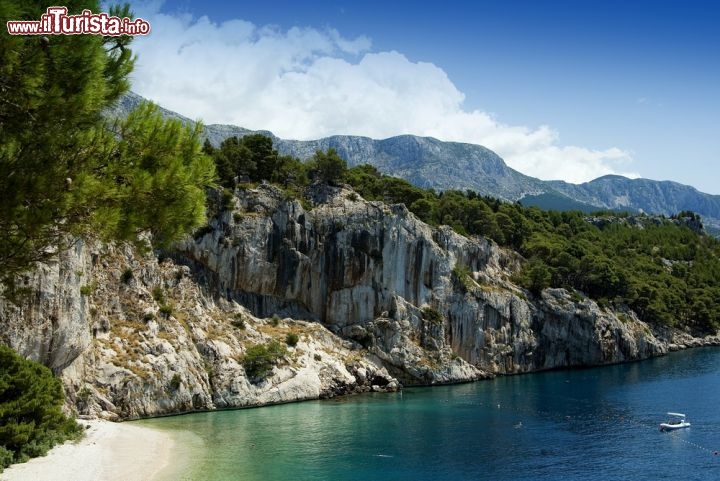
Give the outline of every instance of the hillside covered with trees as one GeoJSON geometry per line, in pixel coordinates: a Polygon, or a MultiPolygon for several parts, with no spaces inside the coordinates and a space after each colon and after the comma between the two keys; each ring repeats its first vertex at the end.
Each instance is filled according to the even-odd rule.
{"type": "Polygon", "coordinates": [[[381,174],[374,166],[362,165],[348,169],[344,160],[332,148],[326,152],[318,151],[306,164],[289,156],[281,156],[272,147],[272,139],[255,133],[241,138],[230,137],[216,149],[206,142],[204,150],[215,159],[223,186],[232,187],[247,182],[272,181],[283,187],[293,196],[301,196],[303,187],[316,180],[338,184],[345,182],[366,199],[402,204],[429,225],[449,225],[457,232],[466,236],[479,235],[490,238],[500,245],[518,251],[527,261],[515,281],[536,295],[546,287],[563,287],[621,311],[631,309],[643,320],[652,324],[689,328],[698,332],[713,332],[720,328],[720,288],[714,280],[720,278],[720,241],[702,232],[700,218],[692,212],[682,212],[672,217],[632,215],[613,212],[598,212],[592,215],[578,211],[562,212],[523,206],[480,195],[471,191],[436,191],[417,187],[402,179],[381,174]]]}

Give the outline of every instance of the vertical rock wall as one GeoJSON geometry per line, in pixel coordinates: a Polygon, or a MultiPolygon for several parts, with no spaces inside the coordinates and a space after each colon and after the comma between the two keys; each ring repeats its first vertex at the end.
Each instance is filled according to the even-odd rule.
{"type": "Polygon", "coordinates": [[[220,213],[203,234],[183,242],[162,263],[154,254],[140,255],[127,246],[97,245],[79,241],[52,262],[19,279],[30,294],[13,303],[0,297],[0,341],[50,367],[63,378],[70,406],[81,414],[114,418],[133,418],[168,413],[284,402],[372,390],[394,390],[403,384],[427,384],[473,380],[497,374],[511,374],[563,367],[598,365],[647,358],[696,341],[669,331],[658,337],[631,312],[620,315],[598,307],[594,302],[559,289],[546,289],[540,298],[532,298],[510,281],[522,262],[517,254],[499,248],[485,239],[459,236],[448,227],[430,228],[401,206],[365,201],[351,190],[317,185],[308,190],[310,209],[273,186],[237,191],[234,208],[220,213]],[[251,346],[276,341],[285,346],[288,334],[297,335],[297,345],[288,345],[266,378],[257,379],[247,374],[244,359],[251,346]]]}

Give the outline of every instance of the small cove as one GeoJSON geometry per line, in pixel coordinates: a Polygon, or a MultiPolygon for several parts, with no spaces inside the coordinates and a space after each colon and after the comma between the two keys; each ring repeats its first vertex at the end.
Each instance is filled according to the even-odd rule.
{"type": "Polygon", "coordinates": [[[139,421],[138,424],[177,432],[176,458],[183,466],[164,479],[205,480],[505,480],[655,480],[660,479],[717,480],[720,473],[720,408],[720,348],[691,349],[642,362],[596,368],[546,372],[460,385],[405,389],[402,393],[375,394],[241,410],[201,413],[139,421]],[[658,426],[667,411],[685,412],[693,427],[672,433],[659,433],[658,426]]]}

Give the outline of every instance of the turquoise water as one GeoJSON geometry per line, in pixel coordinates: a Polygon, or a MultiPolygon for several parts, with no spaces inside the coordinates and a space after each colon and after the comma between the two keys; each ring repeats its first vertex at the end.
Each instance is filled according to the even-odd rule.
{"type": "Polygon", "coordinates": [[[192,460],[193,468],[183,473],[182,480],[297,480],[497,480],[714,480],[720,479],[720,412],[720,349],[707,348],[687,351],[644,362],[600,368],[523,375],[463,385],[409,389],[397,394],[378,394],[244,410],[196,414],[144,421],[145,426],[193,432],[198,442],[178,452],[178,457],[192,460]],[[659,433],[658,426],[667,411],[686,412],[692,428],[671,433],[659,433]]]}

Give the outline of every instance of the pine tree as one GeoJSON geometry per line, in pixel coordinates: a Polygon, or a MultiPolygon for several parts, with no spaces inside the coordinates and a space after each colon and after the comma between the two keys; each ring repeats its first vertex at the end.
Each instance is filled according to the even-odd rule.
{"type": "MultiPolygon", "coordinates": [[[[32,267],[33,263],[50,259],[71,235],[98,233],[109,239],[130,240],[140,232],[151,228],[164,242],[176,238],[204,214],[204,198],[200,194],[213,177],[214,167],[194,144],[198,141],[196,132],[185,131],[177,125],[167,125],[151,107],[145,107],[120,125],[104,120],[103,113],[129,89],[129,78],[134,62],[129,46],[132,37],[105,37],[94,35],[13,36],[4,33],[0,38],[0,206],[0,280],[7,285],[16,274],[32,267]],[[139,203],[131,202],[137,194],[139,203]]],[[[19,0],[0,0],[0,20],[37,20],[54,2],[27,2],[19,0]]],[[[84,9],[101,12],[99,3],[92,0],[73,0],[64,3],[70,15],[79,13],[84,9]]],[[[126,7],[111,10],[111,15],[132,16],[126,7]]]]}
{"type": "Polygon", "coordinates": [[[316,169],[319,180],[332,185],[336,185],[342,183],[345,179],[347,171],[347,164],[345,160],[341,158],[334,148],[330,148],[326,153],[318,149],[314,155],[312,161],[316,169]]]}

